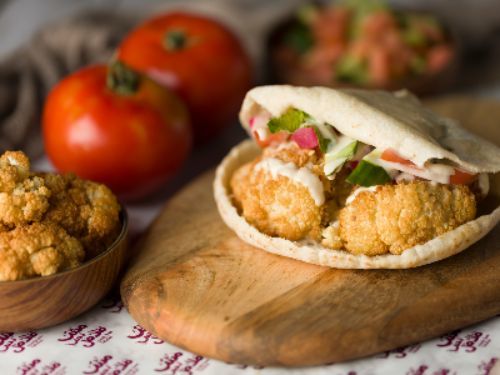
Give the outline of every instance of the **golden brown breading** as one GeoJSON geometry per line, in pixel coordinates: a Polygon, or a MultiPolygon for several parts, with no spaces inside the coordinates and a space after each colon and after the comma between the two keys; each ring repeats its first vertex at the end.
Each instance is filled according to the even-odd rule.
{"type": "Polygon", "coordinates": [[[0,158],[0,227],[7,228],[12,228],[18,225],[23,225],[35,221],[39,221],[47,210],[49,206],[48,200],[50,196],[50,192],[42,178],[30,175],[30,165],[29,160],[24,153],[8,151],[3,154],[0,158]]]}
{"type": "Polygon", "coordinates": [[[476,214],[476,205],[475,198],[467,186],[459,185],[444,185],[423,181],[416,181],[394,185],[384,185],[377,188],[376,192],[363,192],[358,195],[351,204],[347,205],[339,214],[340,230],[340,235],[347,250],[356,254],[374,255],[389,252],[393,254],[400,254],[406,249],[426,242],[474,218],[476,214]]]}
{"type": "Polygon", "coordinates": [[[303,167],[307,165],[320,165],[322,160],[322,156],[318,151],[307,149],[300,148],[295,142],[287,142],[279,144],[264,148],[262,155],[262,158],[270,158],[268,157],[276,158],[284,162],[290,162],[294,163],[298,168],[303,167]]]}
{"type": "Polygon", "coordinates": [[[282,237],[291,240],[297,240],[305,238],[320,240],[322,228],[336,219],[340,208],[344,205],[345,199],[353,187],[345,181],[346,170],[339,172],[339,177],[332,181],[326,178],[323,172],[324,157],[318,150],[309,150],[300,148],[294,141],[266,147],[261,156],[255,160],[239,168],[233,175],[230,183],[233,193],[234,202],[248,222],[255,226],[261,231],[269,235],[282,237]],[[293,163],[298,168],[306,167],[322,181],[325,198],[325,204],[321,207],[317,207],[307,188],[290,180],[286,177],[280,176],[274,179],[268,172],[255,170],[255,165],[265,158],[275,158],[287,163],[293,163]]]}
{"type": "Polygon", "coordinates": [[[343,243],[340,236],[338,221],[336,223],[328,226],[323,230],[322,235],[322,239],[321,244],[326,247],[337,250],[343,249],[343,243]]]}
{"type": "Polygon", "coordinates": [[[24,153],[20,152],[6,151],[0,158],[0,191],[8,193],[12,192],[16,187],[28,177],[30,165],[29,160],[24,153]]]}
{"type": "Polygon", "coordinates": [[[294,182],[286,177],[280,176],[273,178],[268,172],[261,170],[255,170],[255,166],[260,159],[260,158],[239,168],[234,174],[231,180],[231,186],[235,203],[247,221],[268,235],[282,237],[292,240],[299,240],[307,237],[318,239],[321,234],[321,228],[322,208],[316,205],[307,188],[294,182]]]}
{"type": "Polygon", "coordinates": [[[81,179],[71,174],[61,175],[47,174],[43,175],[47,185],[53,193],[50,202],[50,207],[43,220],[60,224],[68,233],[81,241],[89,258],[97,255],[107,248],[115,239],[120,229],[119,221],[120,207],[118,201],[111,191],[104,185],[81,179]]]}
{"type": "MultiPolygon", "coordinates": [[[[324,162],[324,155],[318,150],[301,149],[294,141],[273,145],[264,149],[262,154],[262,158],[266,158],[271,157],[276,158],[284,162],[292,162],[299,168],[307,166],[319,177],[323,184],[324,191],[326,200],[331,207],[338,207],[333,211],[335,216],[338,208],[343,206],[346,199],[352,189],[352,185],[347,182],[346,178],[350,171],[345,168],[338,172],[334,180],[327,179],[323,172],[324,162]]],[[[323,220],[330,221],[326,215],[323,220]]]]}
{"type": "Polygon", "coordinates": [[[13,230],[6,232],[0,233],[0,281],[17,280],[40,275],[45,276],[76,267],[83,261],[85,254],[82,246],[78,240],[68,235],[64,229],[57,225],[44,223],[35,223],[30,225],[20,226],[13,230]]]}
{"type": "Polygon", "coordinates": [[[115,239],[120,229],[120,207],[116,199],[109,189],[102,185],[80,179],[72,175],[63,176],[54,174],[34,174],[30,172],[30,161],[24,153],[9,151],[0,156],[0,280],[16,280],[40,275],[44,276],[78,266],[86,256],[90,258],[96,255],[109,246],[115,239]]]}
{"type": "Polygon", "coordinates": [[[382,254],[388,252],[388,246],[380,240],[377,228],[375,224],[377,211],[377,204],[376,195],[366,191],[358,194],[355,200],[340,211],[339,216],[339,232],[341,240],[344,242],[344,247],[349,251],[355,254],[363,254],[372,256],[382,254]]]}

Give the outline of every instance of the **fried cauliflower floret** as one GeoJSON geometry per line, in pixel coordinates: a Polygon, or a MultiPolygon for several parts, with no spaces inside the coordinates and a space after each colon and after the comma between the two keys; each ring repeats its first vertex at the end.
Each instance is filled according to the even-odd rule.
{"type": "Polygon", "coordinates": [[[340,237],[340,230],[338,221],[333,224],[328,226],[323,230],[322,235],[322,239],[321,244],[326,247],[338,250],[343,248],[343,243],[340,237]]]}
{"type": "Polygon", "coordinates": [[[29,160],[25,154],[21,152],[6,151],[0,158],[0,227],[7,228],[12,228],[18,225],[22,225],[36,221],[40,221],[49,206],[49,198],[51,194],[50,190],[46,187],[43,179],[37,176],[30,175],[30,165],[29,160]]]}
{"type": "Polygon", "coordinates": [[[230,183],[235,203],[247,221],[261,231],[271,236],[277,236],[293,240],[308,238],[318,239],[321,234],[321,228],[322,208],[316,205],[307,188],[283,176],[274,177],[268,172],[264,170],[257,170],[255,167],[260,158],[252,162],[244,165],[235,172],[230,183]]]}
{"type": "Polygon", "coordinates": [[[116,238],[120,229],[119,221],[120,207],[118,201],[111,191],[104,185],[80,179],[72,174],[62,175],[45,174],[43,176],[47,185],[53,193],[50,202],[50,207],[43,220],[61,225],[68,233],[81,241],[86,251],[88,258],[96,256],[108,247],[116,238]]]}
{"type": "Polygon", "coordinates": [[[14,190],[17,184],[28,178],[30,173],[30,163],[28,158],[22,151],[7,151],[0,156],[0,190],[8,192],[14,190]]]}
{"type": "Polygon", "coordinates": [[[422,181],[394,185],[387,185],[379,186],[375,192],[365,191],[358,194],[353,202],[339,212],[340,236],[346,249],[352,253],[371,255],[383,254],[388,252],[399,255],[405,250],[416,245],[424,243],[473,219],[476,214],[476,204],[474,195],[466,185],[440,185],[422,181]]]}
{"type": "Polygon", "coordinates": [[[339,234],[341,239],[344,243],[344,247],[349,251],[356,254],[363,254],[371,256],[383,254],[388,252],[388,246],[379,239],[378,229],[375,224],[376,222],[377,204],[376,195],[366,191],[358,194],[353,202],[340,211],[339,216],[339,234]]]}
{"type": "Polygon", "coordinates": [[[30,225],[20,226],[8,232],[0,233],[0,281],[18,280],[40,275],[45,276],[76,267],[83,261],[85,254],[82,246],[78,240],[68,235],[66,231],[58,225],[43,223],[35,223],[30,225]]]}
{"type": "Polygon", "coordinates": [[[284,162],[291,162],[295,164],[298,168],[308,165],[314,166],[318,165],[319,166],[321,162],[321,156],[319,152],[315,150],[307,149],[300,148],[295,142],[286,142],[280,144],[271,146],[264,149],[262,156],[264,158],[270,158],[268,157],[276,158],[284,162]]]}

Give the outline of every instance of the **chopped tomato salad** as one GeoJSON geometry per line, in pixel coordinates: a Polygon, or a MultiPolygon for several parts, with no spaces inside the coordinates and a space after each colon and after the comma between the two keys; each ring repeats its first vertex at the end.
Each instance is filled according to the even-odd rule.
{"type": "Polygon", "coordinates": [[[390,8],[385,2],[377,0],[344,0],[329,6],[308,5],[299,9],[295,18],[278,43],[275,55],[277,60],[286,70],[288,64],[300,76],[307,77],[317,84],[326,84],[335,83],[383,88],[392,88],[396,82],[405,82],[412,77],[439,73],[452,62],[455,52],[450,35],[434,16],[420,12],[398,11],[390,8]]]}

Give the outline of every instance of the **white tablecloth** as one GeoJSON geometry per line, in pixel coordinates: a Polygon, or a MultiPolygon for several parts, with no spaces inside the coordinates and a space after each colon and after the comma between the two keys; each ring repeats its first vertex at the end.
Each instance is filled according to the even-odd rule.
{"type": "Polygon", "coordinates": [[[94,375],[139,374],[193,375],[198,374],[212,375],[231,374],[294,375],[321,375],[325,374],[344,375],[381,375],[396,374],[419,375],[487,375],[500,374],[498,367],[492,370],[496,362],[500,363],[500,316],[478,325],[454,332],[427,342],[402,348],[364,359],[341,364],[331,364],[317,367],[292,369],[272,368],[260,368],[225,363],[193,354],[171,345],[152,335],[134,322],[117,297],[104,301],[89,312],[71,321],[52,328],[29,332],[0,334],[0,374],[34,375],[51,374],[55,375],[72,374],[94,375]]]}

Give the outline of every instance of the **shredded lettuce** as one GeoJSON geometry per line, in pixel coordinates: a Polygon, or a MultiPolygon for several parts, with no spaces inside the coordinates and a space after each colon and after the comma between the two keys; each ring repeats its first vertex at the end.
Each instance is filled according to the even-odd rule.
{"type": "MultiPolygon", "coordinates": [[[[353,141],[342,147],[340,142],[337,147],[325,155],[325,160],[324,171],[327,176],[337,171],[345,162],[353,157],[357,150],[359,141],[353,141]],[[338,146],[343,148],[338,151],[338,146]]],[[[350,140],[349,138],[345,137],[344,140],[350,140]]]]}
{"type": "Polygon", "coordinates": [[[334,158],[349,158],[353,156],[356,153],[358,145],[358,141],[353,141],[334,155],[331,156],[334,158]]]}

